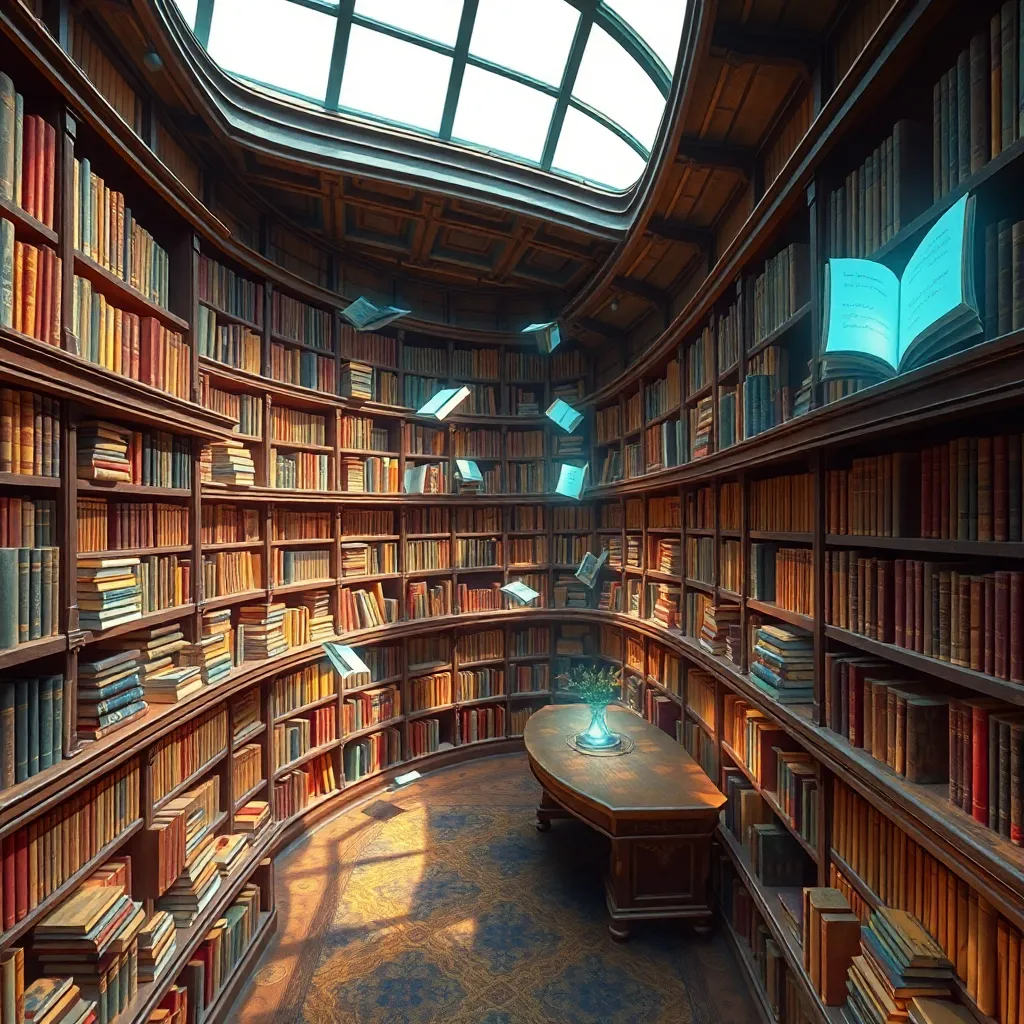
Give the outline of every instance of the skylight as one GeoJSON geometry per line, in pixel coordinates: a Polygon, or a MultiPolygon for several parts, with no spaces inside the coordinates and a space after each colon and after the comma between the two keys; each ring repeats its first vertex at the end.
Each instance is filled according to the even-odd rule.
{"type": "Polygon", "coordinates": [[[227,72],[291,97],[338,111],[408,128],[454,144],[488,152],[613,191],[626,190],[638,180],[651,154],[677,59],[688,0],[174,0],[184,18],[213,59],[227,72]]]}

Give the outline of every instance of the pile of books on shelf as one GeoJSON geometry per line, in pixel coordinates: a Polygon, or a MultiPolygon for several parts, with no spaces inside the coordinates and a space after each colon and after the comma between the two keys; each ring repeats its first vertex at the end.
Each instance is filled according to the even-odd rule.
{"type": "Polygon", "coordinates": [[[244,661],[264,660],[278,656],[286,652],[288,647],[284,632],[284,624],[286,607],[283,602],[244,605],[238,612],[238,645],[244,661]]]}
{"type": "Polygon", "coordinates": [[[240,442],[231,439],[211,443],[204,447],[201,456],[201,481],[227,484],[238,486],[252,486],[255,482],[255,466],[250,451],[240,442]]]}
{"type": "Polygon", "coordinates": [[[138,977],[140,981],[151,982],[160,976],[176,952],[176,930],[173,916],[168,911],[156,911],[145,923],[138,935],[138,977]]]}
{"type": "Polygon", "coordinates": [[[140,717],[147,708],[140,672],[141,652],[137,649],[125,649],[110,653],[91,661],[80,660],[78,664],[78,706],[77,729],[80,738],[98,739],[140,717]]]}
{"type": "Polygon", "coordinates": [[[726,654],[726,643],[730,626],[739,623],[740,615],[739,605],[726,602],[718,604],[709,604],[705,607],[699,639],[700,646],[710,653],[717,655],[726,654]]]}
{"type": "Polygon", "coordinates": [[[108,422],[98,421],[80,425],[77,432],[78,451],[77,456],[77,475],[79,479],[124,482],[132,482],[132,470],[129,454],[131,432],[108,422]]]}
{"type": "Polygon", "coordinates": [[[258,835],[271,819],[270,804],[265,801],[253,800],[248,802],[234,814],[234,826],[238,831],[251,837],[258,835]]]}
{"type": "Polygon", "coordinates": [[[141,588],[136,574],[139,564],[138,557],[114,557],[110,558],[82,558],[77,561],[77,601],[79,609],[79,624],[84,630],[100,631],[140,618],[142,605],[141,588]]]}
{"type": "Polygon", "coordinates": [[[319,643],[333,638],[336,632],[331,607],[330,593],[326,591],[316,591],[312,593],[301,595],[302,606],[310,613],[306,629],[307,643],[319,643]]]}
{"type": "Polygon", "coordinates": [[[762,625],[756,631],[750,667],[751,678],[758,687],[780,702],[789,704],[810,703],[813,699],[813,636],[807,631],[792,626],[762,625]]]}
{"type": "Polygon", "coordinates": [[[701,458],[710,454],[713,449],[712,441],[713,417],[713,400],[710,396],[698,401],[696,405],[689,410],[689,433],[691,441],[691,447],[690,456],[691,460],[701,458]]]}

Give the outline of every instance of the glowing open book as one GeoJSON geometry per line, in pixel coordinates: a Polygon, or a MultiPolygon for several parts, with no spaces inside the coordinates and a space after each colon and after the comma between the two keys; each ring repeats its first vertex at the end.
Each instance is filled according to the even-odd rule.
{"type": "Polygon", "coordinates": [[[568,464],[561,464],[559,478],[555,489],[558,494],[578,499],[582,493],[588,468],[588,463],[581,466],[575,466],[568,464]]]}
{"type": "Polygon", "coordinates": [[[608,549],[604,548],[599,556],[595,556],[589,552],[585,554],[579,566],[575,572],[575,576],[588,587],[592,589],[596,582],[598,574],[608,558],[608,549]]]}
{"type": "Polygon", "coordinates": [[[524,605],[532,602],[540,596],[539,593],[520,581],[514,581],[500,588],[502,592],[506,594],[519,603],[524,605]]]}
{"type": "Polygon", "coordinates": [[[344,678],[356,673],[365,673],[369,676],[371,671],[358,655],[352,647],[331,642],[326,642],[322,646],[337,673],[344,678]]]}
{"type": "Polygon", "coordinates": [[[551,322],[531,324],[522,330],[522,334],[534,334],[539,350],[544,353],[551,353],[558,347],[561,341],[559,325],[555,320],[551,322]]]}
{"type": "Polygon", "coordinates": [[[964,196],[938,219],[919,244],[900,277],[887,267],[868,259],[829,259],[825,272],[823,341],[821,365],[821,378],[856,377],[878,380],[889,378],[964,348],[968,339],[983,331],[974,286],[974,197],[964,196]]]}
{"type": "Polygon", "coordinates": [[[545,412],[546,416],[567,433],[571,433],[583,419],[583,415],[562,399],[555,399],[545,412]]]}
{"type": "Polygon", "coordinates": [[[431,398],[417,411],[419,415],[432,416],[439,420],[443,420],[460,404],[470,395],[470,389],[465,386],[455,389],[444,389],[438,392],[431,398]]]}
{"type": "Polygon", "coordinates": [[[358,331],[376,330],[408,314],[410,310],[389,306],[379,307],[364,297],[360,297],[348,306],[341,310],[341,315],[358,331]]]}

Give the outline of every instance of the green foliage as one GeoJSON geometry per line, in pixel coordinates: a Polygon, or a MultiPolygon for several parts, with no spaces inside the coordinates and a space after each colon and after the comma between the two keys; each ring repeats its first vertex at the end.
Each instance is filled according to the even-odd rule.
{"type": "Polygon", "coordinates": [[[574,665],[565,676],[564,689],[574,694],[589,705],[612,703],[620,697],[621,683],[616,672],[609,667],[592,664],[574,665]]]}

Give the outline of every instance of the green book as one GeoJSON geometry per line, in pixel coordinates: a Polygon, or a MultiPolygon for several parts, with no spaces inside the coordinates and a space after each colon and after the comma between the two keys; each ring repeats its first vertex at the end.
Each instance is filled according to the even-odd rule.
{"type": "Polygon", "coordinates": [[[30,549],[23,547],[18,549],[18,582],[17,586],[18,606],[18,642],[23,643],[29,641],[30,607],[30,549]]]}
{"type": "Polygon", "coordinates": [[[40,771],[39,759],[41,723],[40,718],[40,679],[29,679],[27,683],[27,773],[30,778],[40,771]]]}
{"type": "Polygon", "coordinates": [[[0,685],[0,788],[7,789],[15,784],[15,762],[16,758],[15,733],[15,683],[3,681],[0,685]]]}
{"type": "Polygon", "coordinates": [[[27,680],[16,680],[15,688],[15,783],[24,782],[28,777],[28,695],[29,685],[27,680]]]}
{"type": "Polygon", "coordinates": [[[53,560],[56,549],[48,547],[40,548],[41,556],[41,574],[40,635],[44,637],[53,636],[56,632],[53,620],[53,560]]]}
{"type": "Polygon", "coordinates": [[[40,772],[52,766],[53,712],[53,692],[55,676],[45,676],[38,679],[38,766],[40,772]]]}
{"type": "Polygon", "coordinates": [[[16,646],[19,642],[18,562],[18,548],[0,548],[0,649],[6,649],[16,646]]]}
{"type": "Polygon", "coordinates": [[[14,277],[15,231],[13,222],[6,219],[0,219],[0,324],[13,328],[14,299],[14,293],[13,289],[14,277]]]}
{"type": "Polygon", "coordinates": [[[39,639],[42,635],[42,548],[30,548],[29,578],[30,588],[30,603],[29,640],[39,639]]]}

